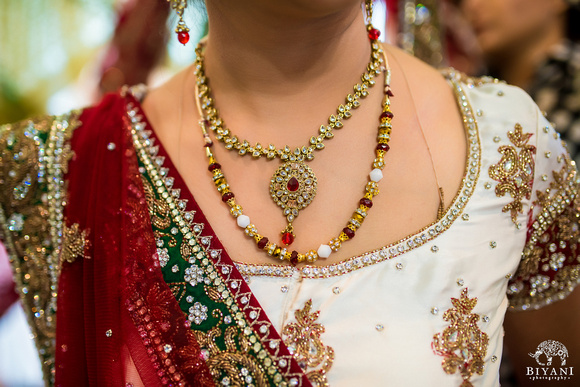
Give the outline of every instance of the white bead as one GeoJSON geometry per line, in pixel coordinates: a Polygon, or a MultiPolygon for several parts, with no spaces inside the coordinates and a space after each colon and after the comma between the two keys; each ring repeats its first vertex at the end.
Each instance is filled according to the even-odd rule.
{"type": "Polygon", "coordinates": [[[324,259],[324,258],[328,258],[332,251],[332,250],[330,247],[330,246],[322,244],[318,249],[317,251],[319,258],[324,259]]]}
{"type": "Polygon", "coordinates": [[[370,179],[375,182],[378,182],[383,178],[383,174],[381,170],[379,169],[373,169],[370,174],[370,179]]]}
{"type": "Polygon", "coordinates": [[[241,215],[237,217],[237,222],[238,226],[242,228],[246,228],[250,223],[250,219],[248,216],[244,215],[241,215]]]}

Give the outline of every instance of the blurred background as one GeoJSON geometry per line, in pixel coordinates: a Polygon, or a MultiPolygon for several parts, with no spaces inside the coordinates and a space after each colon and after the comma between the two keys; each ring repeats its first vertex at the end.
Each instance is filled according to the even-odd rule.
{"type": "MultiPolygon", "coordinates": [[[[190,29],[191,40],[185,47],[179,43],[174,32],[177,19],[165,0],[0,0],[0,125],[43,114],[59,114],[96,103],[104,93],[114,91],[125,84],[145,83],[153,87],[192,62],[196,43],[207,31],[207,22],[202,1],[193,1],[184,14],[185,22],[190,29]]],[[[491,74],[527,90],[568,143],[571,153],[577,160],[580,140],[580,50],[577,43],[580,33],[579,0],[376,0],[373,25],[383,31],[381,38],[400,47],[436,67],[452,66],[470,75],[491,74]]],[[[11,289],[0,289],[0,386],[43,386],[38,360],[22,310],[11,289]]],[[[502,386],[514,385],[508,367],[503,367],[502,386]]],[[[0,276],[10,274],[5,260],[0,259],[0,276]]]]}

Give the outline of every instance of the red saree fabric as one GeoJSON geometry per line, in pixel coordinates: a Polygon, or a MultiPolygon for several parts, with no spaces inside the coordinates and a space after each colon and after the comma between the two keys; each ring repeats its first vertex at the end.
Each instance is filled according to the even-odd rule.
{"type": "Polygon", "coordinates": [[[85,257],[79,257],[72,263],[64,262],[59,282],[58,299],[55,382],[57,386],[126,386],[125,372],[132,359],[143,383],[147,386],[170,385],[214,385],[208,369],[200,354],[200,349],[186,323],[186,319],[170,290],[164,282],[155,257],[156,248],[132,140],[129,118],[125,113],[126,101],[117,95],[109,95],[97,107],[85,110],[81,116],[82,126],[74,132],[71,144],[75,154],[69,165],[68,180],[68,201],[64,215],[67,226],[77,225],[88,234],[85,246],[85,257]]]}

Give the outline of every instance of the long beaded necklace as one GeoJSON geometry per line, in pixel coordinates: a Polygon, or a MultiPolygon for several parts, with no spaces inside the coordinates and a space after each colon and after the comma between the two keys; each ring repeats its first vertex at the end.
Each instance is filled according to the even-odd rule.
{"type": "MultiPolygon", "coordinates": [[[[203,62],[196,62],[196,102],[199,114],[201,118],[199,122],[204,139],[204,146],[209,165],[208,169],[212,174],[214,183],[224,202],[230,207],[230,213],[236,220],[239,227],[243,228],[246,235],[254,240],[258,248],[262,250],[275,259],[286,260],[294,265],[306,261],[311,263],[320,258],[328,258],[331,253],[339,250],[343,243],[353,238],[356,232],[361,226],[373,204],[372,200],[379,192],[378,183],[383,177],[382,170],[384,166],[384,156],[388,152],[393,114],[390,110],[390,101],[389,97],[393,96],[390,86],[390,70],[385,53],[377,40],[379,32],[368,23],[367,28],[373,52],[378,54],[373,68],[367,69],[376,76],[385,69],[384,90],[384,95],[378,129],[377,144],[375,151],[376,157],[373,163],[373,168],[369,175],[369,180],[365,187],[365,194],[360,200],[355,211],[338,236],[332,239],[326,244],[321,244],[318,249],[302,253],[281,246],[259,233],[257,229],[248,216],[243,214],[243,209],[236,201],[224,174],[211,149],[213,143],[207,130],[213,130],[217,132],[217,122],[222,131],[222,138],[227,129],[223,129],[222,123],[217,114],[217,110],[208,104],[209,94],[208,79],[200,76],[200,70],[203,66],[203,62]]],[[[286,175],[280,175],[285,181],[288,187],[290,178],[286,175]]],[[[197,52],[199,59],[203,46],[199,44],[197,52]]],[[[308,155],[308,153],[300,150],[300,154],[308,155]]]]}
{"type": "MultiPolygon", "coordinates": [[[[308,206],[316,195],[318,181],[313,170],[304,163],[314,159],[314,151],[319,151],[325,148],[324,141],[334,137],[333,129],[339,129],[343,127],[343,120],[352,117],[352,111],[360,106],[360,100],[368,95],[368,91],[375,83],[374,78],[381,73],[383,55],[379,44],[374,44],[376,37],[371,43],[371,58],[367,66],[367,71],[361,75],[361,82],[356,84],[353,88],[353,93],[346,96],[345,103],[338,106],[335,114],[330,114],[327,125],[321,125],[317,135],[311,136],[306,145],[292,150],[288,145],[279,148],[272,144],[263,147],[259,142],[252,146],[247,140],[239,139],[230,129],[226,127],[218,112],[213,99],[210,94],[209,82],[205,74],[204,57],[204,49],[205,41],[201,41],[196,48],[196,60],[195,65],[198,82],[198,89],[196,95],[207,123],[206,127],[213,131],[217,140],[225,144],[227,150],[236,151],[241,155],[251,155],[256,159],[263,157],[270,159],[279,158],[283,163],[273,174],[270,184],[270,195],[273,201],[281,208],[288,224],[282,232],[282,244],[289,245],[296,239],[292,223],[298,216],[300,211],[308,206]]],[[[372,26],[369,30],[378,38],[377,31],[372,26]]]]}

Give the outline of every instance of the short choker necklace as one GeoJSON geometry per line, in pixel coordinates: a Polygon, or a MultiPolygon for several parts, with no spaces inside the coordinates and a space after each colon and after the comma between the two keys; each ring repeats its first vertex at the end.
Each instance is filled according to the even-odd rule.
{"type": "MultiPolygon", "coordinates": [[[[226,148],[231,149],[241,142],[235,137],[223,137],[232,133],[224,128],[211,99],[207,78],[203,74],[203,43],[198,44],[196,66],[196,104],[201,118],[199,122],[204,139],[204,145],[209,164],[208,170],[212,173],[214,183],[223,201],[228,204],[232,216],[236,219],[238,226],[244,229],[246,235],[254,240],[259,249],[276,259],[289,261],[294,265],[301,262],[314,262],[320,258],[327,258],[331,253],[339,250],[343,243],[353,238],[363,222],[373,204],[372,200],[379,192],[378,183],[383,177],[382,170],[385,164],[384,157],[389,149],[389,144],[393,114],[390,110],[390,99],[393,95],[390,88],[390,71],[385,54],[377,40],[378,32],[374,29],[369,29],[373,55],[368,71],[363,77],[368,74],[369,87],[374,83],[373,78],[385,70],[384,96],[382,104],[383,111],[379,118],[376,155],[363,198],[361,198],[354,213],[340,233],[326,244],[321,244],[317,250],[311,250],[306,253],[299,253],[278,245],[259,233],[249,217],[243,214],[243,209],[236,201],[220,165],[211,150],[213,143],[209,135],[210,130],[216,132],[216,138],[226,144],[226,148]],[[224,140],[224,138],[236,138],[235,142],[224,140]]],[[[265,150],[260,148],[255,158],[265,155],[269,158],[280,157],[285,163],[277,170],[272,179],[271,194],[273,185],[286,188],[280,196],[276,190],[272,196],[280,197],[280,202],[285,203],[282,199],[285,195],[290,199],[290,192],[299,191],[301,183],[308,188],[307,179],[316,180],[304,163],[313,149],[322,149],[315,146],[309,153],[308,148],[298,149],[294,152],[285,152],[288,147],[283,150],[277,149],[272,145],[265,150]],[[271,151],[274,155],[269,157],[267,151],[271,151]],[[294,189],[296,185],[296,179],[299,187],[294,189]]],[[[237,149],[240,154],[247,154],[250,149],[252,154],[257,151],[257,146],[251,147],[244,140],[244,145],[237,149]]],[[[283,233],[283,238],[291,233],[293,239],[291,221],[287,217],[289,224],[283,233]]],[[[359,98],[369,93],[361,87],[359,98]]],[[[315,144],[322,144],[322,139],[319,143],[314,140],[315,144]]],[[[303,187],[301,192],[308,191],[303,187]]],[[[282,242],[287,245],[291,243],[282,242]]]]}
{"type": "MultiPolygon", "coordinates": [[[[274,173],[270,182],[270,195],[273,201],[281,208],[288,224],[282,232],[282,243],[289,246],[295,238],[292,222],[296,219],[300,211],[308,206],[316,195],[318,181],[313,170],[304,162],[314,160],[314,151],[319,151],[325,148],[324,141],[334,137],[333,130],[343,128],[343,120],[351,117],[353,110],[360,106],[360,100],[368,96],[368,91],[375,83],[374,78],[381,73],[383,59],[382,48],[376,41],[371,39],[371,58],[367,66],[367,71],[361,75],[361,82],[354,85],[352,94],[348,94],[345,98],[345,103],[338,106],[336,113],[329,116],[327,124],[320,126],[317,135],[311,136],[306,145],[292,150],[289,146],[277,147],[272,144],[263,147],[260,143],[252,145],[246,140],[240,139],[232,133],[231,129],[225,127],[224,121],[220,118],[209,88],[209,81],[205,74],[204,59],[204,49],[205,41],[201,41],[196,48],[196,60],[195,64],[197,80],[196,100],[202,111],[202,116],[206,121],[205,126],[214,132],[216,139],[224,144],[226,149],[238,152],[240,156],[249,155],[256,159],[263,157],[270,159],[279,158],[283,163],[274,173]]],[[[208,136],[205,141],[210,141],[208,136]]]]}

